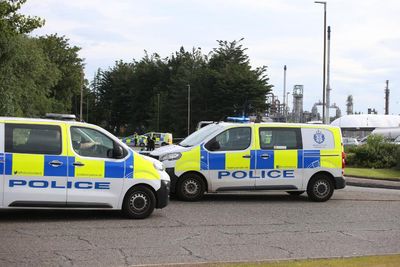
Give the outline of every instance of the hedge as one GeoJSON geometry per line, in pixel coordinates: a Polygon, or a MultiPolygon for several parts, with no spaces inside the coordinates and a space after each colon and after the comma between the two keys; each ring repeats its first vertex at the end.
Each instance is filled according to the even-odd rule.
{"type": "Polygon", "coordinates": [[[382,136],[376,135],[370,135],[367,140],[366,144],[349,148],[347,149],[346,164],[350,166],[358,167],[371,168],[391,168],[395,167],[400,168],[400,146],[389,142],[385,140],[382,136]]]}

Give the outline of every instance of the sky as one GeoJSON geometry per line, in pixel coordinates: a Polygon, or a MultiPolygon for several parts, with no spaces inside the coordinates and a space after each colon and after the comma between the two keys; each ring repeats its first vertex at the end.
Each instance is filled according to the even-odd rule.
{"type": "MultiPolygon", "coordinates": [[[[157,53],[163,57],[168,57],[182,46],[189,50],[199,46],[205,55],[218,45],[217,40],[233,41],[243,38],[242,44],[247,50],[252,67],[267,66],[267,74],[273,87],[273,92],[282,101],[284,78],[283,66],[287,65],[286,80],[286,91],[293,92],[293,85],[304,85],[304,110],[310,111],[315,102],[322,100],[323,54],[323,22],[324,6],[309,0],[149,0],[145,1],[127,0],[71,0],[67,1],[47,0],[28,0],[21,10],[22,14],[38,16],[46,20],[45,26],[34,31],[31,35],[38,36],[56,33],[69,39],[71,44],[81,48],[79,56],[84,58],[86,79],[92,80],[97,69],[107,69],[113,66],[118,59],[130,62],[134,59],[139,60],[144,56],[145,50],[150,54],[157,53]]],[[[354,111],[366,114],[368,108],[375,108],[378,114],[384,114],[384,90],[388,79],[390,92],[389,114],[400,114],[400,0],[329,0],[327,4],[327,26],[331,26],[330,70],[331,101],[341,108],[342,115],[346,114],[346,100],[349,94],[353,96],[354,111]]],[[[291,94],[289,94],[289,109],[293,107],[291,94]]]]}

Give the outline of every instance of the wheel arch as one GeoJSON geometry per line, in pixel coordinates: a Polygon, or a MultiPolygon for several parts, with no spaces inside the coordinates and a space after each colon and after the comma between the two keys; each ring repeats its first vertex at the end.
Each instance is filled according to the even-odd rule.
{"type": "Polygon", "coordinates": [[[151,185],[144,183],[133,184],[130,188],[129,187],[126,191],[122,199],[121,207],[122,209],[123,203],[125,203],[128,193],[136,187],[141,186],[145,187],[151,190],[153,193],[155,197],[156,201],[156,206],[158,205],[158,201],[159,201],[155,190],[151,185]]]}
{"type": "Polygon", "coordinates": [[[177,184],[184,175],[193,174],[195,174],[199,176],[203,181],[205,185],[205,191],[208,192],[208,188],[209,188],[208,182],[204,175],[200,172],[196,171],[188,171],[183,173],[178,177],[177,184]]]}
{"type": "Polygon", "coordinates": [[[308,181],[306,188],[308,188],[309,185],[312,180],[316,177],[320,175],[324,175],[328,177],[331,181],[334,186],[335,189],[336,187],[336,182],[333,175],[331,175],[333,174],[327,171],[319,171],[317,172],[312,175],[308,181]]]}

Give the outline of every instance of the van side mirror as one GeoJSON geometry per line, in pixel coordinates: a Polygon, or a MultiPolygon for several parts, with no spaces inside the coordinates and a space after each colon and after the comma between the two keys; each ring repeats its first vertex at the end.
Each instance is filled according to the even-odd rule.
{"type": "Polygon", "coordinates": [[[119,159],[123,158],[124,154],[124,151],[122,147],[118,145],[115,145],[113,149],[108,151],[108,157],[111,158],[119,159]]]}
{"type": "Polygon", "coordinates": [[[218,141],[214,140],[211,141],[211,142],[207,144],[207,149],[211,151],[216,151],[220,149],[220,145],[218,141]]]}

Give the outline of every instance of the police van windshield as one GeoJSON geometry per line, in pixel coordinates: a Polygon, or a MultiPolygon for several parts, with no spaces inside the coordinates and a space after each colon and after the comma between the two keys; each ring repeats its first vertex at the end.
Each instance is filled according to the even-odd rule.
{"type": "Polygon", "coordinates": [[[185,147],[191,147],[200,144],[206,138],[216,132],[224,128],[222,125],[218,124],[210,124],[193,133],[180,142],[179,145],[185,147]]]}

